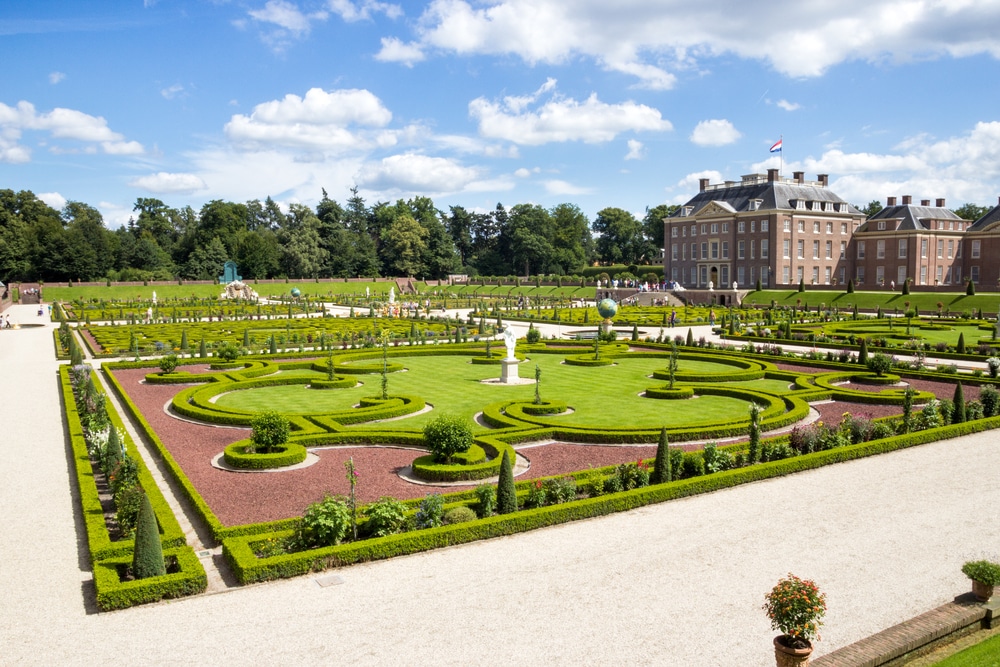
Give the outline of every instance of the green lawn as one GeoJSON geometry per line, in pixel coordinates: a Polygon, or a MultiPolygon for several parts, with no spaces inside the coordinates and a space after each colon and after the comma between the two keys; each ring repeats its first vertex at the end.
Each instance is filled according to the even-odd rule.
{"type": "MultiPolygon", "coordinates": [[[[666,401],[643,398],[638,395],[648,387],[663,386],[664,382],[647,377],[654,371],[666,367],[666,359],[619,359],[617,366],[589,368],[561,364],[562,355],[539,354],[518,366],[521,377],[533,378],[536,363],[541,371],[541,397],[562,400],[576,411],[572,414],[551,418],[553,422],[576,426],[649,428],[730,421],[734,414],[747,413],[747,401],[718,396],[703,396],[687,401],[666,401]]],[[[389,394],[417,394],[435,408],[431,412],[391,422],[387,426],[410,430],[421,428],[437,414],[446,413],[458,414],[470,420],[487,404],[508,399],[532,400],[535,389],[533,385],[510,386],[482,384],[480,380],[499,377],[499,366],[473,365],[463,356],[429,356],[425,357],[393,357],[405,365],[406,371],[389,375],[389,394]]],[[[365,385],[350,389],[313,390],[300,386],[280,386],[232,392],[218,397],[217,406],[243,410],[275,409],[282,412],[304,414],[347,409],[358,403],[361,397],[379,394],[380,375],[364,375],[357,378],[365,385]]],[[[731,366],[700,360],[680,360],[680,372],[724,372],[733,370],[731,366]]],[[[776,383],[780,391],[787,391],[787,383],[776,383]]]]}
{"type": "Polygon", "coordinates": [[[922,313],[938,313],[937,303],[942,303],[942,310],[957,314],[980,309],[995,316],[1000,305],[1000,293],[988,292],[967,296],[964,291],[938,292],[923,292],[904,295],[898,291],[859,291],[850,294],[843,291],[810,291],[800,292],[794,290],[766,290],[748,293],[743,301],[744,305],[769,306],[773,300],[780,306],[808,305],[812,309],[821,304],[831,308],[838,307],[841,311],[853,309],[855,303],[860,310],[873,311],[881,305],[883,311],[892,312],[894,308],[901,312],[905,311],[905,302],[910,302],[910,307],[919,308],[922,313]]]}
{"type": "MultiPolygon", "coordinates": [[[[108,301],[149,300],[155,290],[158,300],[201,298],[218,298],[223,291],[223,286],[212,284],[172,284],[140,286],[118,285],[105,286],[43,287],[43,296],[46,301],[103,300],[108,301]]],[[[390,287],[395,287],[395,282],[330,282],[298,281],[270,283],[258,283],[250,279],[246,283],[262,297],[288,295],[292,288],[298,288],[305,297],[349,295],[364,296],[366,287],[373,298],[387,298],[390,287]]]]}
{"type": "Polygon", "coordinates": [[[996,635],[991,638],[968,648],[938,663],[936,667],[1000,667],[1000,635],[996,635]]]}

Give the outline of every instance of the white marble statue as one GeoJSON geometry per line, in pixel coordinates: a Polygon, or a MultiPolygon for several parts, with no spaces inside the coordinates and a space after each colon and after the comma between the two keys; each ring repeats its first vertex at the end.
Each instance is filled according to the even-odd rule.
{"type": "Polygon", "coordinates": [[[708,284],[708,290],[710,291],[714,291],[714,285],[713,281],[709,281],[708,284]]]}
{"type": "Polygon", "coordinates": [[[157,302],[157,297],[155,289],[152,293],[152,302],[155,306],[157,302]]]}
{"type": "Polygon", "coordinates": [[[515,360],[516,335],[511,327],[507,326],[502,333],[507,352],[507,360],[515,360]]]}
{"type": "Polygon", "coordinates": [[[732,284],[733,286],[733,290],[736,291],[738,290],[738,283],[735,281],[734,280],[732,284]]]}
{"type": "Polygon", "coordinates": [[[390,287],[389,295],[388,299],[390,305],[395,303],[395,294],[394,287],[390,287]]]}

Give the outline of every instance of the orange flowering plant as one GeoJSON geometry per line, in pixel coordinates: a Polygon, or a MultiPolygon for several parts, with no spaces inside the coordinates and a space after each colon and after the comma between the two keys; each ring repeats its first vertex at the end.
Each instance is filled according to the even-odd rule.
{"type": "Polygon", "coordinates": [[[818,630],[826,610],[825,594],[821,593],[813,581],[800,579],[794,575],[790,574],[778,582],[776,586],[767,594],[763,608],[771,621],[772,628],[781,632],[786,636],[788,646],[795,648],[807,648],[812,640],[818,638],[818,630]]]}

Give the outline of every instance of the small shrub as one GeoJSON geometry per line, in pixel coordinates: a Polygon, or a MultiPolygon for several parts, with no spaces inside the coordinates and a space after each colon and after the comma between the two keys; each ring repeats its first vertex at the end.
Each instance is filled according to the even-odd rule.
{"type": "Polygon", "coordinates": [[[424,441],[439,462],[450,463],[452,455],[468,451],[473,443],[473,436],[471,426],[464,420],[456,416],[448,415],[441,415],[426,425],[424,429],[424,441]]]}
{"type": "Polygon", "coordinates": [[[503,452],[497,488],[497,505],[496,510],[498,514],[505,514],[515,512],[518,510],[516,491],[513,478],[512,465],[506,448],[503,452]]]}
{"type": "Polygon", "coordinates": [[[298,548],[305,549],[339,544],[346,537],[351,525],[351,514],[346,501],[340,497],[325,496],[324,500],[309,505],[297,524],[294,537],[294,541],[298,548]]]}
{"type": "Polygon", "coordinates": [[[224,342],[215,352],[215,356],[229,363],[234,362],[239,357],[240,351],[236,346],[228,342],[224,342]]]}
{"type": "Polygon", "coordinates": [[[651,472],[649,466],[640,459],[639,461],[620,464],[617,468],[617,476],[621,482],[622,490],[628,490],[648,486],[651,472]]]}
{"type": "Polygon", "coordinates": [[[991,417],[997,415],[998,404],[1000,406],[1000,393],[991,385],[982,386],[980,393],[980,400],[983,410],[984,417],[991,417]]]}
{"type": "Polygon", "coordinates": [[[995,586],[1000,585],[1000,565],[986,560],[980,560],[978,561],[969,561],[962,565],[962,572],[972,580],[977,581],[988,586],[995,586]]]}
{"type": "Polygon", "coordinates": [[[876,353],[869,356],[866,365],[868,369],[876,374],[876,376],[881,377],[893,367],[893,359],[889,356],[882,353],[876,353]]]}
{"type": "Polygon", "coordinates": [[[996,379],[1000,373],[1000,358],[996,357],[989,357],[986,361],[990,377],[996,379]]]}
{"type": "Polygon", "coordinates": [[[704,459],[701,452],[689,452],[684,455],[682,466],[683,477],[686,478],[701,476],[705,474],[705,468],[704,459]]]}
{"type": "Polygon", "coordinates": [[[535,480],[529,485],[528,492],[525,497],[524,504],[524,508],[534,508],[543,507],[546,502],[546,496],[544,488],[544,484],[542,480],[535,480]]]}
{"type": "Polygon", "coordinates": [[[116,511],[116,522],[122,539],[128,539],[133,536],[135,531],[144,493],[138,485],[120,489],[114,496],[116,511]]]}
{"type": "Polygon", "coordinates": [[[446,512],[443,517],[443,524],[454,524],[472,521],[476,520],[478,518],[476,512],[467,506],[459,506],[451,509],[446,512]]]}
{"type": "Polygon", "coordinates": [[[419,529],[431,528],[441,526],[444,520],[443,497],[439,494],[429,494],[423,499],[415,516],[415,525],[419,529]]]}
{"type": "Polygon", "coordinates": [[[576,499],[577,489],[576,480],[572,477],[566,477],[546,480],[543,484],[546,504],[559,504],[569,502],[576,499]]]}
{"type": "Polygon", "coordinates": [[[251,420],[252,431],[250,441],[250,445],[247,450],[248,453],[268,453],[276,450],[288,441],[290,427],[288,419],[282,414],[272,410],[255,413],[251,420]]]}
{"type": "Polygon", "coordinates": [[[875,440],[887,438],[893,436],[895,433],[892,427],[888,422],[882,421],[875,421],[872,426],[870,439],[875,440]]]}
{"type": "Polygon", "coordinates": [[[484,518],[493,515],[496,505],[496,492],[494,487],[487,484],[476,487],[475,492],[477,499],[477,503],[476,512],[480,518],[484,518]]]}
{"type": "Polygon", "coordinates": [[[621,478],[615,473],[604,480],[603,491],[606,494],[617,493],[623,491],[621,478]]]}
{"type": "Polygon", "coordinates": [[[406,521],[405,510],[405,505],[394,498],[387,496],[383,496],[366,508],[367,525],[369,534],[373,537],[382,537],[400,532],[406,521]]]}
{"type": "Polygon", "coordinates": [[[177,366],[178,360],[177,356],[172,353],[161,358],[159,362],[159,367],[164,375],[165,374],[173,373],[177,366]]]}

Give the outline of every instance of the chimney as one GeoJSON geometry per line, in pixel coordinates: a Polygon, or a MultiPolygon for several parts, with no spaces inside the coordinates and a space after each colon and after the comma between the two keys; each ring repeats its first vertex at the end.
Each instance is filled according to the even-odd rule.
{"type": "Polygon", "coordinates": [[[896,206],[896,197],[894,196],[890,196],[888,197],[887,198],[887,207],[892,207],[896,206]]]}
{"type": "Polygon", "coordinates": [[[818,174],[817,178],[819,182],[821,187],[827,187],[829,178],[827,174],[818,174]]]}
{"type": "Polygon", "coordinates": [[[804,184],[804,172],[800,171],[795,171],[797,172],[793,172],[793,177],[796,183],[800,184],[804,184]]]}
{"type": "Polygon", "coordinates": [[[774,182],[778,179],[778,175],[779,171],[778,169],[767,169],[767,179],[769,183],[774,182]]]}
{"type": "Polygon", "coordinates": [[[929,207],[930,205],[930,200],[928,199],[922,199],[920,205],[924,207],[929,207]]]}
{"type": "Polygon", "coordinates": [[[945,202],[945,198],[937,198],[936,201],[936,207],[940,208],[944,208],[946,206],[945,202]]]}
{"type": "Polygon", "coordinates": [[[700,178],[699,181],[699,192],[705,192],[709,184],[709,178],[700,178]]]}
{"type": "Polygon", "coordinates": [[[907,206],[907,205],[911,205],[912,200],[912,196],[910,195],[903,195],[902,198],[902,205],[907,206]]]}

